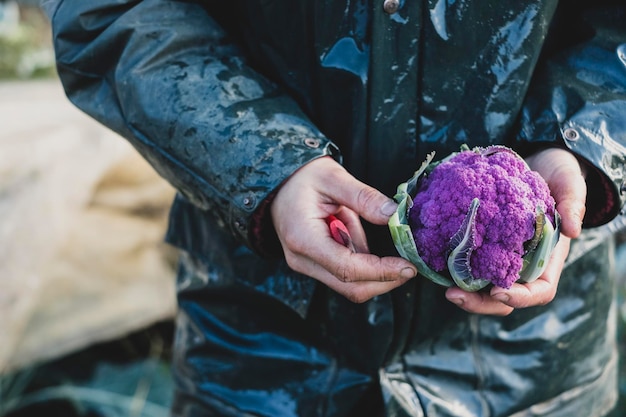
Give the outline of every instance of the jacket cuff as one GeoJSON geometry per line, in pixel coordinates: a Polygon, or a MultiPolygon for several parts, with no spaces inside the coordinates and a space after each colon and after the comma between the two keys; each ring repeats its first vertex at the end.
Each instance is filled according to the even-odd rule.
{"type": "Polygon", "coordinates": [[[562,135],[564,145],[584,163],[587,169],[587,174],[586,178],[587,188],[586,214],[583,220],[583,227],[595,227],[603,225],[613,220],[622,211],[626,198],[626,156],[614,151],[621,148],[614,140],[615,134],[609,131],[602,136],[590,129],[571,121],[563,130],[562,135]]]}
{"type": "Polygon", "coordinates": [[[587,186],[586,213],[583,222],[583,227],[587,228],[600,226],[607,223],[615,218],[620,211],[620,199],[614,185],[606,175],[605,175],[593,165],[587,164],[587,174],[586,178],[587,186]]]}
{"type": "Polygon", "coordinates": [[[277,188],[263,200],[251,218],[250,234],[249,239],[252,249],[264,258],[273,258],[282,256],[282,248],[272,222],[270,210],[271,204],[279,189],[277,188]]]}
{"type": "MultiPolygon", "coordinates": [[[[250,218],[248,229],[248,239],[249,245],[256,253],[265,258],[277,258],[283,256],[283,250],[275,230],[271,216],[270,209],[274,199],[284,181],[272,191],[260,202],[250,218]]],[[[331,142],[327,142],[323,153],[317,157],[328,156],[333,157],[337,162],[342,163],[342,158],[340,152],[336,145],[331,142]]]]}

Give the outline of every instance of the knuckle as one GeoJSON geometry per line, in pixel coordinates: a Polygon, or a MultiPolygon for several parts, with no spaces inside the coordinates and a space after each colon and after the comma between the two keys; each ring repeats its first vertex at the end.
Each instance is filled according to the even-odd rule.
{"type": "Polygon", "coordinates": [[[552,289],[543,297],[542,297],[540,305],[546,305],[554,300],[554,299],[556,295],[556,291],[552,289]]]}
{"type": "Polygon", "coordinates": [[[290,251],[294,253],[300,254],[301,253],[305,253],[306,250],[304,246],[304,241],[297,235],[292,233],[288,233],[282,237],[282,245],[290,251]]]}
{"type": "Polygon", "coordinates": [[[302,263],[299,257],[293,254],[293,253],[289,252],[285,253],[285,261],[289,267],[291,269],[297,272],[302,272],[304,271],[302,263]]]}
{"type": "Polygon", "coordinates": [[[345,170],[339,164],[339,169],[330,170],[326,171],[326,181],[328,181],[331,183],[340,183],[345,175],[345,170]]]}
{"type": "Polygon", "coordinates": [[[360,207],[367,207],[379,197],[379,192],[375,189],[369,186],[365,186],[360,189],[357,195],[357,205],[360,207]]]}
{"type": "Polygon", "coordinates": [[[348,265],[341,264],[336,270],[334,274],[340,281],[347,283],[355,281],[355,277],[356,275],[353,267],[351,267],[348,265]]]}
{"type": "Polygon", "coordinates": [[[395,281],[399,278],[398,272],[401,268],[401,265],[398,265],[394,262],[384,262],[387,260],[384,258],[375,258],[372,263],[370,267],[373,270],[378,271],[377,280],[382,282],[395,281]]]}
{"type": "Polygon", "coordinates": [[[362,288],[355,288],[346,294],[346,298],[350,301],[357,304],[361,304],[367,301],[372,298],[372,295],[364,289],[362,288]]]}
{"type": "Polygon", "coordinates": [[[372,276],[375,280],[380,281],[386,281],[393,280],[392,275],[387,268],[392,268],[392,265],[387,265],[383,259],[377,256],[367,257],[364,261],[366,263],[366,267],[368,271],[372,272],[372,276]]]}

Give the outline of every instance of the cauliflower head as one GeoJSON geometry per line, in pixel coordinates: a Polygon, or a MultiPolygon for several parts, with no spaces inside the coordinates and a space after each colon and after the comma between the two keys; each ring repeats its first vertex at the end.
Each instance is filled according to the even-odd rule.
{"type": "MultiPolygon", "coordinates": [[[[454,283],[467,290],[474,291],[491,284],[508,289],[517,280],[530,281],[537,278],[545,268],[548,257],[558,238],[558,214],[555,209],[555,202],[545,181],[537,172],[531,170],[523,159],[511,149],[503,146],[492,146],[485,148],[463,149],[438,162],[432,163],[432,154],[412,179],[397,189],[396,201],[405,201],[399,207],[404,225],[408,225],[413,243],[408,251],[416,250],[416,254],[407,258],[417,264],[421,273],[425,266],[426,276],[441,284],[454,283]]],[[[397,233],[391,233],[398,248],[397,233]]]]}

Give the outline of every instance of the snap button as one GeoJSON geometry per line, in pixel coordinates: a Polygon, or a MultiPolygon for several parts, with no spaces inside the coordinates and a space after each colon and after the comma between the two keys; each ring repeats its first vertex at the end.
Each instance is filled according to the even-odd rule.
{"type": "Polygon", "coordinates": [[[249,208],[253,206],[255,201],[254,197],[244,197],[243,200],[243,205],[247,208],[249,208]]]}
{"type": "Polygon", "coordinates": [[[392,14],[396,13],[399,7],[399,1],[397,0],[385,0],[383,4],[383,7],[384,11],[388,14],[392,14]]]}
{"type": "Polygon", "coordinates": [[[563,134],[565,139],[570,141],[574,141],[578,140],[580,136],[577,130],[573,128],[568,128],[564,130],[563,134]]]}
{"type": "Polygon", "coordinates": [[[318,148],[320,144],[319,140],[311,138],[308,138],[304,140],[305,145],[311,148],[318,148]]]}
{"type": "Polygon", "coordinates": [[[246,230],[246,225],[244,220],[242,219],[238,219],[234,221],[234,226],[242,232],[246,230]]]}

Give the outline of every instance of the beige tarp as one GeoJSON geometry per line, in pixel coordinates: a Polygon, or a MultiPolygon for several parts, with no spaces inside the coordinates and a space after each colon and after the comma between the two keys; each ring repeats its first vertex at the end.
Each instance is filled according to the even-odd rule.
{"type": "Polygon", "coordinates": [[[174,279],[175,252],[163,243],[167,212],[174,193],[173,189],[153,171],[125,140],[101,126],[72,106],[67,100],[57,80],[0,84],[0,373],[25,365],[63,355],[97,342],[121,336],[160,320],[171,318],[175,310],[174,279]]]}

